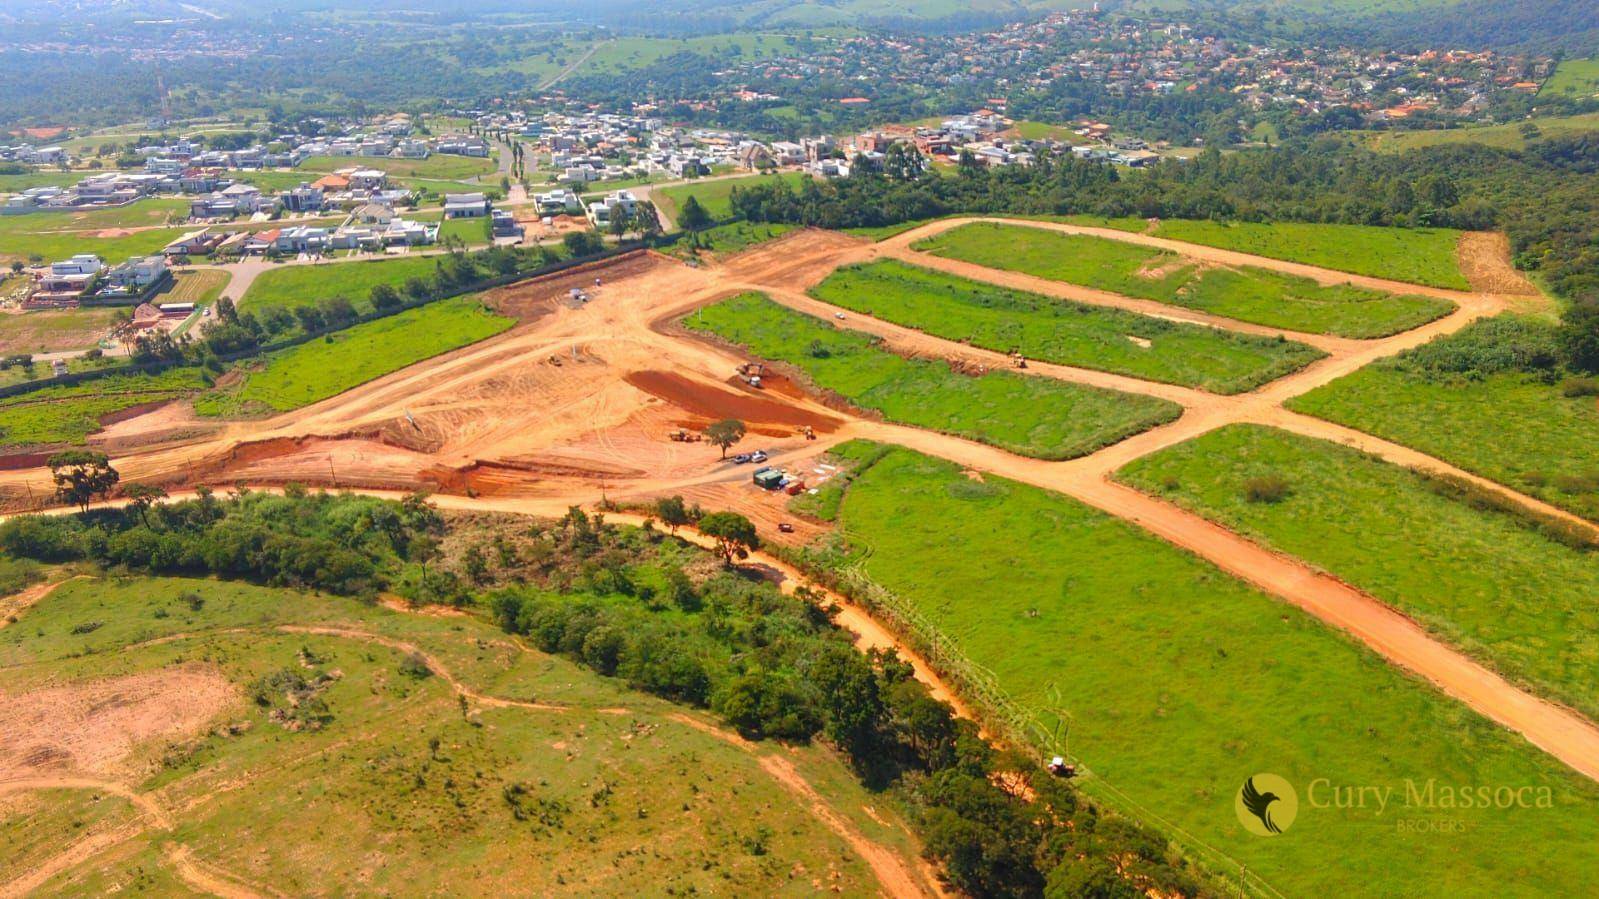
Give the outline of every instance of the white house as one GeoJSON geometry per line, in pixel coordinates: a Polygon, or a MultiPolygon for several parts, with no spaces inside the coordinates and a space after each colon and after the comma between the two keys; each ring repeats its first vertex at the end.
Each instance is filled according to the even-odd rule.
{"type": "Polygon", "coordinates": [[[131,257],[128,261],[109,270],[106,279],[109,286],[123,292],[130,293],[143,290],[164,280],[170,275],[165,258],[159,255],[131,257]]]}
{"type": "Polygon", "coordinates": [[[588,217],[596,228],[608,228],[613,218],[619,214],[626,219],[630,219],[637,213],[638,201],[630,190],[617,190],[599,201],[588,204],[588,217]]]}
{"type": "Polygon", "coordinates": [[[445,194],[444,216],[449,219],[476,217],[483,217],[489,214],[490,204],[484,193],[469,193],[465,194],[445,194]]]}
{"type": "Polygon", "coordinates": [[[104,262],[100,257],[90,254],[78,254],[65,261],[51,263],[50,274],[54,276],[81,275],[93,275],[101,271],[104,267],[104,262]]]}

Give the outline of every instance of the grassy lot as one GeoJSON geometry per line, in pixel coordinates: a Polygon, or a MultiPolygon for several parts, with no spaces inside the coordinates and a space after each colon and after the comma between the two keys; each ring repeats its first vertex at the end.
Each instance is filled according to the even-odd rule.
{"type": "MultiPolygon", "coordinates": [[[[1599,409],[1593,396],[1567,396],[1560,385],[1535,374],[1511,370],[1449,376],[1435,373],[1419,363],[1420,349],[1369,366],[1288,402],[1292,409],[1353,427],[1419,450],[1599,522],[1599,409]]],[[[1497,325],[1485,321],[1427,345],[1433,352],[1453,346],[1468,347],[1497,325]]],[[[1549,332],[1547,324],[1524,321],[1525,327],[1549,332]]]]}
{"type": "MultiPolygon", "coordinates": [[[[818,879],[850,896],[872,893],[877,884],[864,860],[763,767],[762,757],[778,753],[817,793],[817,800],[868,838],[913,859],[917,852],[898,815],[858,784],[836,755],[820,746],[750,751],[692,725],[704,718],[557,658],[521,648],[484,620],[405,614],[349,599],[209,579],[109,578],[68,583],[0,634],[0,692],[12,698],[40,688],[71,689],[98,678],[145,675],[148,691],[178,671],[214,674],[234,687],[236,698],[198,733],[136,743],[119,776],[140,792],[157,790],[177,821],[175,835],[200,863],[284,893],[347,892],[450,893],[466,881],[488,893],[798,895],[818,879]],[[411,673],[403,650],[359,637],[286,633],[282,627],[335,627],[419,647],[473,690],[492,697],[560,704],[556,711],[466,703],[442,675],[411,673]],[[312,678],[331,675],[318,697],[328,716],[319,727],[291,730],[272,715],[288,694],[265,685],[267,676],[312,678]]],[[[36,860],[137,817],[125,803],[99,792],[10,793],[0,832],[7,859],[36,860]]],[[[166,835],[149,829],[51,879],[40,893],[78,895],[126,891],[187,896],[160,855],[166,835]]]]}
{"type": "Polygon", "coordinates": [[[1153,233],[1157,236],[1363,275],[1444,288],[1467,290],[1471,286],[1459,268],[1456,250],[1462,232],[1443,228],[1407,229],[1346,224],[1266,223],[1163,220],[1153,233]]]}
{"type": "Polygon", "coordinates": [[[1055,140],[1075,145],[1087,143],[1086,139],[1076,134],[1071,126],[1050,124],[1036,121],[1025,120],[1014,123],[1014,130],[1019,137],[1026,140],[1055,140]]]}
{"type": "Polygon", "coordinates": [[[440,301],[368,322],[271,354],[261,368],[248,370],[239,384],[207,394],[196,401],[196,410],[204,415],[232,415],[287,411],[325,399],[432,356],[490,337],[511,327],[516,320],[489,312],[474,295],[440,301]]]}
{"type": "MultiPolygon", "coordinates": [[[[698,237],[699,250],[719,256],[726,256],[735,254],[783,236],[796,230],[800,226],[772,223],[753,223],[740,220],[726,224],[715,226],[700,233],[698,237]]],[[[685,239],[663,250],[669,254],[683,258],[691,258],[697,255],[694,248],[690,247],[685,239]]]]}
{"type": "Polygon", "coordinates": [[[450,181],[457,181],[494,172],[498,164],[491,158],[485,158],[434,154],[425,159],[377,157],[351,157],[311,156],[302,161],[297,167],[308,172],[329,172],[354,166],[374,168],[385,172],[392,178],[417,178],[450,181]]]}
{"type": "Polygon", "coordinates": [[[92,346],[110,330],[117,310],[110,308],[82,308],[70,310],[42,310],[12,315],[0,315],[0,355],[20,353],[34,354],[87,348],[92,346]]]}
{"type": "Polygon", "coordinates": [[[203,387],[199,372],[191,368],[179,368],[152,375],[138,374],[120,375],[72,386],[51,387],[14,397],[0,399],[0,446],[9,448],[56,443],[78,444],[100,428],[100,418],[141,404],[171,400],[203,387]]]}
{"type": "Polygon", "coordinates": [[[287,265],[264,272],[249,287],[240,301],[240,308],[259,312],[272,307],[292,308],[340,295],[347,297],[360,308],[367,308],[367,298],[373,287],[383,283],[399,288],[410,277],[425,277],[433,273],[438,263],[436,258],[420,256],[401,257],[310,265],[287,265]]]}
{"type": "Polygon", "coordinates": [[[885,259],[876,263],[841,268],[810,292],[826,302],[952,340],[964,340],[995,351],[1020,350],[1026,357],[1228,393],[1242,392],[1296,370],[1321,357],[1320,351],[1296,342],[1222,332],[1206,327],[1173,322],[1116,309],[1097,307],[993,286],[885,259]]]}
{"type": "Polygon", "coordinates": [[[733,215],[730,203],[730,195],[734,188],[746,188],[775,179],[780,179],[791,187],[799,185],[808,175],[797,172],[786,172],[775,175],[751,175],[746,177],[715,180],[705,180],[656,189],[651,192],[651,199],[674,222],[678,221],[682,204],[686,202],[689,196],[694,196],[714,220],[730,219],[733,215]]]}
{"type": "Polygon", "coordinates": [[[175,272],[173,281],[170,286],[158,294],[152,301],[158,304],[188,302],[202,305],[214,302],[231,279],[231,273],[214,269],[198,269],[195,270],[175,272]]]}
{"type": "Polygon", "coordinates": [[[1594,550],[1578,550],[1550,538],[1525,519],[1481,508],[1439,491],[1424,477],[1343,446],[1260,426],[1234,425],[1136,461],[1120,472],[1123,479],[1321,568],[1404,611],[1444,638],[1520,682],[1594,717],[1599,711],[1599,610],[1592,601],[1599,593],[1599,571],[1594,550]],[[1280,479],[1281,498],[1250,497],[1273,479],[1280,479]]]}
{"type": "Polygon", "coordinates": [[[1563,59],[1558,65],[1555,72],[1541,87],[1539,93],[1539,97],[1565,97],[1578,98],[1599,95],[1599,58],[1563,59]]]}
{"type": "Polygon", "coordinates": [[[1222,852],[1286,895],[1374,895],[1527,896],[1599,889],[1590,849],[1599,835],[1599,787],[1289,606],[1264,595],[1151,535],[1063,496],[990,476],[976,483],[950,463],[896,448],[857,477],[841,505],[842,530],[865,574],[912,606],[968,660],[990,670],[1001,692],[1047,722],[1064,721],[1059,738],[1037,748],[1047,753],[1065,748],[1087,765],[1083,789],[1189,843],[1200,840],[1214,851],[1201,854],[1235,882],[1236,868],[1214,860],[1222,852]],[[1416,784],[1548,785],[1553,809],[1405,808],[1407,779],[1416,784]],[[1243,830],[1233,809],[1241,783],[1256,772],[1275,772],[1297,787],[1298,820],[1282,838],[1260,839],[1243,830]],[[1387,809],[1312,807],[1310,783],[1323,778],[1317,799],[1326,803],[1330,785],[1392,788],[1387,809]],[[1400,822],[1420,819],[1459,827],[1447,833],[1406,830],[1400,822]]]}
{"type": "Polygon", "coordinates": [[[1599,129],[1599,113],[1586,113],[1574,116],[1542,117],[1506,124],[1443,129],[1365,132],[1361,136],[1364,143],[1373,150],[1396,153],[1432,147],[1466,143],[1475,143],[1511,150],[1524,150],[1530,140],[1523,128],[1530,122],[1536,129],[1531,139],[1565,136],[1599,129]]]}
{"type": "Polygon", "coordinates": [[[907,359],[877,347],[874,339],[858,332],[836,329],[824,321],[785,308],[758,294],[744,294],[702,309],[684,321],[689,328],[713,334],[744,347],[755,356],[797,367],[820,389],[838,393],[859,407],[877,411],[890,421],[951,433],[1035,458],[1062,459],[1077,457],[1177,417],[1181,408],[1163,400],[998,371],[975,377],[954,372],[943,362],[907,359]]]}
{"type": "Polygon", "coordinates": [[[187,214],[187,201],[164,199],[146,199],[124,207],[83,212],[47,212],[0,217],[0,260],[27,259],[36,255],[47,261],[65,258],[78,253],[94,253],[111,262],[120,262],[133,255],[143,255],[157,251],[184,232],[180,227],[158,227],[118,236],[102,236],[101,232],[165,225],[169,219],[182,220],[187,214]]]}
{"type": "Polygon", "coordinates": [[[1239,320],[1298,331],[1361,338],[1384,336],[1409,329],[1442,316],[1454,307],[1448,301],[1418,296],[1402,296],[1345,285],[1323,286],[1311,280],[1251,267],[1204,267],[1175,253],[1100,237],[1059,233],[1017,225],[974,223],[916,242],[915,249],[979,264],[1190,308],[1239,320]]]}
{"type": "Polygon", "coordinates": [[[16,193],[36,187],[50,186],[65,187],[77,184],[89,173],[82,172],[66,172],[37,169],[29,172],[18,174],[0,174],[0,193],[16,193]]]}

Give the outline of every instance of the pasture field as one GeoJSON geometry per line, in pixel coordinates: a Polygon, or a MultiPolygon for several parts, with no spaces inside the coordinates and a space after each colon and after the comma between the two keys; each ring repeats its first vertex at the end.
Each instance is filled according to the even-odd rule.
{"type": "Polygon", "coordinates": [[[398,289],[411,277],[427,277],[434,272],[439,262],[436,257],[416,256],[307,265],[286,265],[263,272],[249,287],[239,302],[240,309],[258,313],[273,307],[292,308],[343,295],[361,308],[369,308],[368,297],[372,289],[380,284],[387,284],[398,289]]]}
{"type": "Polygon", "coordinates": [[[1579,58],[1561,60],[1552,76],[1547,79],[1540,89],[1539,96],[1557,98],[1562,97],[1579,98],[1599,95],[1599,58],[1579,58]]]}
{"type": "MultiPolygon", "coordinates": [[[[815,803],[905,859],[917,854],[896,813],[856,783],[837,756],[820,746],[746,749],[701,716],[528,648],[479,618],[412,615],[344,598],[216,580],[118,577],[69,582],[0,633],[0,695],[25,704],[37,689],[84,695],[100,684],[138,683],[141,709],[162,701],[170,710],[149,738],[110,751],[97,774],[157,800],[175,822],[164,832],[104,791],[12,792],[0,813],[0,843],[8,859],[44,859],[85,838],[128,825],[106,850],[51,877],[40,890],[49,895],[149,890],[164,895],[188,894],[170,860],[180,851],[231,880],[293,894],[340,892],[448,893],[466,882],[495,894],[812,894],[820,883],[848,894],[870,894],[878,884],[861,856],[765,767],[772,752],[815,792],[815,803]],[[318,684],[307,715],[285,719],[289,682],[318,684]],[[181,690],[197,681],[208,697],[197,711],[181,690]],[[337,635],[290,631],[306,627],[338,629],[337,635]],[[419,669],[409,647],[426,656],[419,669]]],[[[114,728],[89,711],[76,726],[114,728]]],[[[48,743],[56,734],[30,733],[24,737],[48,743]]]]}
{"type": "Polygon", "coordinates": [[[1424,354],[1458,347],[1467,352],[1485,336],[1506,347],[1516,344],[1493,333],[1507,325],[1531,329],[1534,337],[1554,330],[1547,324],[1509,317],[1476,324],[1393,359],[1380,361],[1289,401],[1289,408],[1364,431],[1416,449],[1590,519],[1599,522],[1599,407],[1592,395],[1562,387],[1562,379],[1511,369],[1451,374],[1437,373],[1422,363],[1424,354]]]}
{"type": "Polygon", "coordinates": [[[1029,358],[1228,393],[1246,391],[1301,368],[1321,357],[1321,352],[1298,342],[1224,332],[1202,326],[1168,321],[1123,310],[1089,305],[999,287],[884,259],[875,263],[841,268],[809,292],[819,300],[938,336],[1002,352],[1017,349],[1029,358]]]}
{"type": "Polygon", "coordinates": [[[68,310],[41,310],[16,314],[0,315],[0,355],[24,353],[33,354],[82,349],[92,346],[110,330],[117,311],[111,308],[84,308],[68,310]]]}
{"type": "Polygon", "coordinates": [[[1222,222],[1191,220],[1162,220],[1152,233],[1157,236],[1362,275],[1443,288],[1469,290],[1471,286],[1459,268],[1457,252],[1461,231],[1437,227],[1411,229],[1343,224],[1222,222]]]}
{"type": "Polygon", "coordinates": [[[1323,286],[1312,280],[1251,267],[1209,267],[1172,252],[1092,236],[1067,234],[1017,225],[971,223],[915,243],[914,249],[973,263],[1185,307],[1242,321],[1303,332],[1358,338],[1374,338],[1404,331],[1442,316],[1455,308],[1448,301],[1421,296],[1403,296],[1346,285],[1323,286]]]}
{"type": "Polygon", "coordinates": [[[887,420],[945,432],[1041,459],[1066,459],[1082,455],[1178,417],[1181,407],[1163,400],[998,371],[975,377],[953,371],[945,362],[907,359],[879,348],[873,338],[782,307],[759,294],[744,294],[699,310],[683,321],[692,330],[710,333],[747,349],[754,356],[796,367],[821,390],[836,392],[857,406],[881,413],[887,420]]]}
{"type": "Polygon", "coordinates": [[[1576,134],[1599,129],[1599,113],[1584,113],[1579,115],[1536,117],[1530,120],[1494,125],[1470,126],[1461,128],[1362,132],[1359,136],[1365,145],[1376,151],[1398,153],[1425,148],[1467,143],[1476,143],[1508,150],[1525,150],[1531,140],[1576,134]],[[1529,124],[1536,127],[1530,138],[1524,127],[1529,124]]]}
{"type": "Polygon", "coordinates": [[[301,161],[298,167],[308,173],[317,172],[324,173],[355,166],[376,168],[385,172],[392,178],[404,179],[415,178],[449,181],[459,181],[496,172],[497,164],[493,158],[485,158],[438,154],[433,154],[425,159],[406,158],[311,156],[301,161]]]}
{"type": "Polygon", "coordinates": [[[745,177],[704,180],[654,189],[649,198],[675,223],[679,220],[682,205],[693,195],[715,221],[722,221],[732,218],[733,214],[730,203],[730,195],[735,188],[747,188],[773,180],[781,180],[793,189],[810,176],[799,172],[786,172],[773,175],[752,175],[745,177]]]}
{"type": "MultiPolygon", "coordinates": [[[[1599,787],[1316,621],[1139,529],[1060,495],[988,475],[975,482],[953,463],[895,448],[858,474],[844,496],[839,519],[851,553],[837,557],[909,604],[962,655],[989,670],[1000,689],[1057,734],[1040,752],[1068,751],[1087,767],[1082,789],[1184,841],[1228,883],[1236,883],[1239,862],[1283,895],[1416,894],[1499,897],[1599,889],[1591,848],[1599,833],[1599,787]],[[1406,783],[1547,785],[1553,808],[1406,808],[1406,783]],[[1299,818],[1281,838],[1261,839],[1243,830],[1233,808],[1241,783],[1259,771],[1278,774],[1297,787],[1299,818]],[[1329,784],[1393,787],[1393,802],[1385,809],[1327,807],[1329,784]],[[1399,820],[1446,819],[1461,827],[1456,832],[1406,832],[1399,820]]],[[[846,454],[878,451],[851,443],[846,454]]]]}
{"type": "Polygon", "coordinates": [[[18,396],[0,399],[0,446],[9,447],[56,444],[81,444],[87,436],[98,430],[103,417],[140,405],[168,401],[203,387],[198,369],[176,367],[157,374],[131,374],[114,376],[77,385],[49,387],[18,396]]]}
{"type": "MultiPolygon", "coordinates": [[[[575,71],[577,75],[611,74],[648,67],[672,55],[685,52],[725,59],[742,58],[758,58],[792,51],[789,35],[757,32],[735,32],[725,34],[674,38],[634,36],[620,37],[601,43],[592,55],[575,71]]],[[[582,51],[571,52],[574,60],[582,51]]]]}
{"type": "Polygon", "coordinates": [[[515,320],[486,310],[478,297],[471,295],[442,300],[358,325],[271,354],[260,369],[247,368],[240,383],[202,396],[194,403],[199,414],[215,416],[287,411],[325,399],[414,363],[500,333],[515,324],[515,320]]]}
{"type": "Polygon", "coordinates": [[[1118,476],[1128,483],[1220,523],[1284,553],[1297,556],[1397,608],[1453,644],[1515,680],[1591,716],[1599,716],[1599,610],[1592,601],[1599,593],[1599,545],[1578,549],[1554,539],[1525,517],[1460,498],[1426,477],[1338,444],[1255,425],[1233,425],[1132,462],[1118,476]]]}

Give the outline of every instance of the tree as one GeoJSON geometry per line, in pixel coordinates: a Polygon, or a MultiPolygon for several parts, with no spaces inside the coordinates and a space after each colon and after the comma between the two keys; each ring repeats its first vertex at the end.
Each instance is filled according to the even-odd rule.
{"type": "Polygon", "coordinates": [[[563,244],[571,256],[578,257],[596,254],[604,249],[603,239],[597,234],[585,231],[572,231],[563,236],[563,244]]]}
{"type": "Polygon", "coordinates": [[[695,232],[703,230],[712,224],[712,218],[695,196],[690,195],[682,207],[679,218],[679,224],[688,231],[695,232]]]}
{"type": "Polygon", "coordinates": [[[1573,369],[1588,373],[1599,373],[1599,297],[1576,302],[1565,312],[1558,333],[1558,340],[1567,363],[1573,369]]]}
{"type": "Polygon", "coordinates": [[[86,450],[69,450],[50,455],[48,462],[56,488],[56,496],[63,501],[79,506],[81,511],[87,512],[89,504],[96,498],[105,496],[120,481],[120,475],[110,464],[108,457],[103,453],[86,450]]]}
{"type": "Polygon", "coordinates": [[[743,515],[732,512],[718,512],[704,515],[698,523],[699,530],[705,535],[716,539],[719,552],[730,567],[737,558],[745,556],[761,544],[753,524],[743,515]]]}
{"type": "Polygon", "coordinates": [[[688,524],[690,520],[687,508],[682,497],[674,495],[670,497],[661,497],[656,501],[655,514],[668,528],[674,535],[680,526],[688,524]]]}
{"type": "Polygon", "coordinates": [[[386,284],[379,284],[372,289],[369,296],[370,301],[374,309],[381,310],[386,310],[398,307],[403,302],[399,293],[393,286],[386,284]]]}
{"type": "Polygon", "coordinates": [[[746,433],[746,427],[744,423],[735,419],[726,419],[711,424],[704,429],[704,433],[709,441],[718,446],[721,450],[722,458],[726,458],[726,450],[741,441],[746,433]]]}
{"type": "Polygon", "coordinates": [[[124,487],[122,492],[128,501],[128,508],[133,510],[138,516],[142,524],[148,529],[149,524],[147,515],[148,511],[156,501],[167,498],[168,494],[163,488],[154,485],[135,483],[124,487]]]}

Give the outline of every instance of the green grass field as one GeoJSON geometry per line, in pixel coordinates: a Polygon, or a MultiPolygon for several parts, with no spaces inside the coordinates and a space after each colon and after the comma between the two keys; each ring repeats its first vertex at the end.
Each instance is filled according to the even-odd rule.
{"type": "MultiPolygon", "coordinates": [[[[678,53],[689,53],[726,59],[750,59],[793,52],[786,35],[750,32],[731,33],[680,38],[663,38],[636,36],[625,36],[603,42],[577,70],[580,75],[615,73],[647,67],[678,53]]],[[[572,53],[573,62],[581,53],[572,53]]]]}
{"type": "Polygon", "coordinates": [[[293,308],[336,296],[345,296],[361,308],[368,308],[367,299],[373,287],[383,283],[399,288],[410,277],[427,277],[435,271],[439,259],[422,256],[403,257],[309,265],[287,265],[264,272],[251,284],[239,303],[241,309],[259,312],[272,307],[293,308]]]}
{"type": "MultiPolygon", "coordinates": [[[[156,796],[177,822],[171,833],[152,827],[125,801],[100,790],[11,791],[0,814],[0,843],[10,863],[37,864],[79,841],[126,825],[129,832],[44,883],[40,895],[78,895],[123,892],[190,895],[166,855],[178,843],[209,869],[284,894],[332,892],[451,893],[463,885],[493,893],[809,895],[813,879],[849,895],[870,894],[878,885],[864,859],[763,766],[774,755],[815,790],[815,803],[903,859],[918,852],[897,812],[858,784],[838,756],[820,746],[748,749],[696,726],[709,719],[514,642],[485,620],[405,614],[349,599],[216,580],[108,577],[67,583],[0,633],[0,692],[11,702],[43,688],[67,694],[108,678],[141,678],[122,704],[162,697],[172,709],[184,707],[178,675],[232,687],[233,699],[180,732],[142,739],[100,775],[156,796]],[[272,714],[286,694],[260,686],[267,676],[330,676],[318,698],[329,716],[319,728],[291,730],[272,714]],[[417,647],[471,690],[491,698],[560,705],[555,710],[497,706],[463,699],[439,671],[420,677],[406,671],[407,652],[392,642],[417,647]],[[292,633],[284,627],[343,628],[345,636],[292,633]]],[[[105,720],[104,708],[84,715],[105,720]]]]}
{"type": "Polygon", "coordinates": [[[1579,58],[1561,60],[1553,75],[1541,86],[1538,96],[1553,98],[1565,97],[1574,99],[1599,95],[1599,58],[1579,58]]]}
{"type": "Polygon", "coordinates": [[[1378,337],[1404,331],[1437,318],[1455,308],[1448,301],[1425,297],[1402,296],[1345,285],[1323,286],[1309,279],[1253,268],[1203,267],[1175,253],[1099,237],[1067,234],[1018,225],[971,223],[914,243],[917,250],[988,266],[1181,306],[1244,321],[1303,332],[1362,338],[1378,337]]]}
{"type": "Polygon", "coordinates": [[[1280,551],[1301,558],[1401,610],[1444,638],[1514,679],[1594,717],[1599,708],[1599,612],[1591,600],[1599,593],[1599,569],[1594,552],[1577,550],[1548,538],[1529,522],[1506,513],[1483,510],[1433,489],[1424,477],[1340,445],[1260,426],[1236,425],[1137,460],[1121,472],[1121,479],[1255,538],[1280,551]],[[1271,477],[1284,479],[1288,495],[1277,501],[1250,501],[1249,486],[1271,477]]]}
{"type": "Polygon", "coordinates": [[[72,386],[52,387],[0,400],[0,445],[9,448],[63,443],[80,445],[87,436],[100,428],[101,418],[142,404],[169,401],[203,387],[198,370],[190,368],[177,368],[154,375],[136,374],[120,375],[72,386]]]}
{"type": "Polygon", "coordinates": [[[766,360],[786,363],[800,369],[818,388],[838,393],[859,407],[880,412],[887,420],[954,434],[1035,458],[1061,459],[1077,457],[1177,417],[1181,407],[1163,400],[998,371],[975,377],[954,372],[943,362],[907,359],[882,349],[867,334],[834,328],[821,320],[784,308],[759,294],[744,294],[699,310],[684,321],[690,329],[714,334],[766,360]]]}
{"type": "Polygon", "coordinates": [[[82,212],[46,212],[0,217],[0,260],[23,259],[38,256],[47,261],[62,259],[80,253],[93,253],[110,262],[120,262],[133,255],[145,255],[159,250],[185,231],[182,227],[164,227],[169,220],[181,222],[187,215],[188,201],[168,199],[145,199],[123,207],[82,212]],[[114,235],[116,229],[147,228],[130,234],[114,235]]]}
{"type": "Polygon", "coordinates": [[[1451,129],[1436,129],[1363,132],[1360,136],[1365,145],[1376,151],[1397,153],[1433,147],[1467,143],[1476,143],[1508,150],[1524,150],[1530,139],[1523,129],[1529,123],[1536,128],[1531,139],[1564,136],[1599,130],[1599,113],[1586,113],[1573,116],[1539,117],[1524,121],[1496,125],[1474,126],[1451,129]]]}
{"type": "Polygon", "coordinates": [[[1285,895],[1374,895],[1527,896],[1599,890],[1590,850],[1599,835],[1599,787],[1295,609],[1254,590],[1152,535],[1062,496],[988,475],[975,483],[953,464],[896,448],[854,480],[841,505],[842,530],[866,575],[911,605],[967,659],[988,669],[1004,694],[1047,722],[1063,721],[1058,738],[1038,747],[1045,755],[1065,748],[1088,767],[1082,789],[1194,846],[1199,840],[1212,849],[1200,853],[1227,883],[1236,883],[1236,862],[1285,895]],[[1406,780],[1417,785],[1542,785],[1551,788],[1553,809],[1406,808],[1406,780]],[[1299,818],[1281,838],[1263,839],[1245,832],[1234,812],[1235,798],[1244,780],[1260,771],[1278,774],[1297,787],[1299,818]],[[1325,804],[1331,785],[1393,789],[1387,809],[1314,807],[1308,792],[1314,780],[1325,804]],[[1406,829],[1417,820],[1458,830],[1406,829]]]}
{"type": "Polygon", "coordinates": [[[85,177],[87,173],[54,171],[43,169],[17,174],[0,174],[0,193],[17,193],[31,188],[47,186],[65,187],[75,185],[85,177]]]}
{"type": "MultiPolygon", "coordinates": [[[[795,231],[799,226],[777,223],[753,223],[740,220],[706,229],[698,235],[699,250],[719,256],[728,256],[742,252],[795,231]]],[[[665,249],[668,254],[683,258],[690,258],[697,254],[684,239],[665,249]]]]}
{"type": "Polygon", "coordinates": [[[751,175],[746,177],[705,180],[655,189],[651,193],[651,200],[674,222],[678,221],[682,205],[690,196],[694,196],[714,220],[721,221],[732,217],[730,196],[734,188],[746,188],[772,180],[780,179],[792,188],[800,184],[809,176],[798,172],[787,172],[776,175],[751,175]]]}
{"type": "Polygon", "coordinates": [[[354,166],[374,168],[383,171],[393,178],[404,179],[415,178],[448,181],[458,181],[495,172],[498,164],[491,158],[434,154],[424,159],[405,158],[312,156],[301,161],[298,167],[308,173],[324,173],[354,166]]]}
{"type": "Polygon", "coordinates": [[[1471,287],[1459,268],[1457,252],[1461,231],[1441,228],[1408,229],[1339,224],[1217,222],[1211,221],[1163,220],[1153,233],[1158,236],[1362,275],[1443,288],[1467,290],[1471,287]]]}
{"type": "MultiPolygon", "coordinates": [[[[1411,363],[1412,353],[1373,364],[1288,402],[1292,409],[1352,427],[1419,450],[1593,520],[1599,521],[1599,411],[1593,396],[1566,396],[1558,384],[1518,371],[1498,371],[1479,376],[1438,377],[1411,363]]],[[[1461,344],[1488,327],[1480,322],[1453,336],[1439,339],[1435,344],[1461,344]]]]}
{"type": "Polygon", "coordinates": [[[362,324],[271,354],[260,370],[247,370],[240,384],[211,392],[195,401],[196,410],[203,415],[232,415],[287,411],[325,399],[419,361],[497,334],[515,325],[515,320],[488,311],[476,296],[462,296],[433,303],[362,324]]]}
{"type": "Polygon", "coordinates": [[[1223,332],[1202,326],[1177,323],[1112,308],[1098,307],[993,286],[885,259],[876,263],[841,268],[810,292],[813,296],[829,303],[952,340],[966,340],[978,346],[1002,352],[1018,349],[1030,358],[1229,393],[1242,392],[1296,370],[1323,356],[1318,350],[1296,342],[1223,332]]]}

